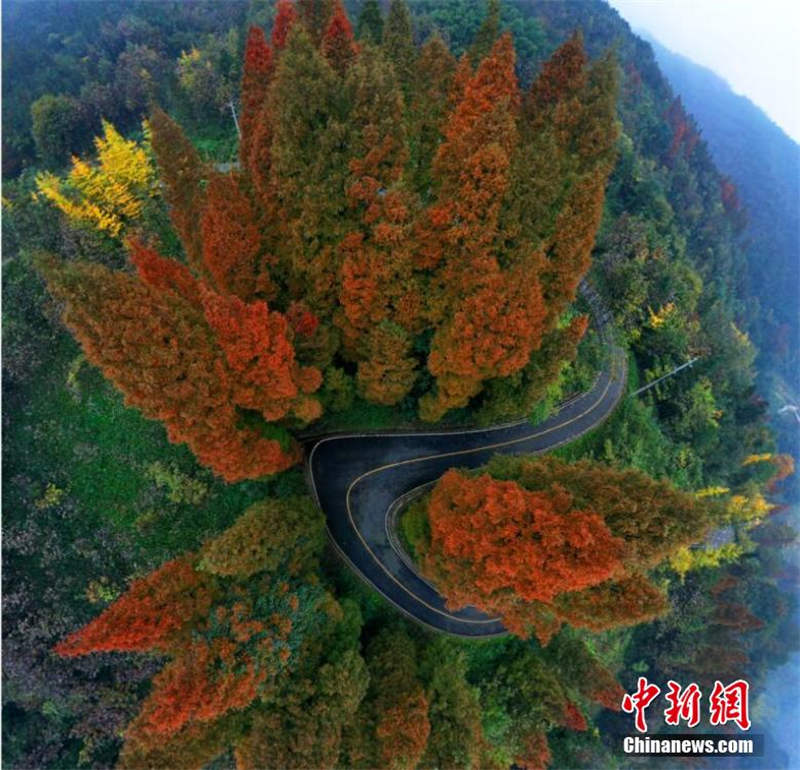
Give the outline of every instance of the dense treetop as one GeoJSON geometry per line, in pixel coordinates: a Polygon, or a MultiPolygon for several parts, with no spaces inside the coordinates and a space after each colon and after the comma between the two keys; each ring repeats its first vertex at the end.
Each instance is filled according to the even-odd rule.
{"type": "Polygon", "coordinates": [[[665,596],[646,574],[679,549],[702,540],[714,522],[722,521],[723,509],[708,498],[698,500],[636,470],[620,471],[586,461],[569,464],[552,457],[506,457],[497,455],[482,474],[451,470],[442,476],[428,496],[414,503],[407,528],[423,574],[434,582],[454,610],[473,605],[501,618],[510,631],[523,636],[534,634],[545,644],[563,623],[598,630],[639,623],[664,613],[668,606],[665,596]]]}
{"type": "MultiPolygon", "coordinates": [[[[282,470],[298,460],[298,450],[287,430],[317,420],[323,408],[316,391],[346,371],[354,372],[358,392],[365,400],[389,406],[416,395],[421,419],[434,421],[480,396],[487,413],[530,410],[586,328],[579,319],[561,330],[561,321],[587,268],[602,209],[604,186],[614,160],[615,65],[610,57],[590,66],[577,33],[558,50],[526,93],[517,85],[512,37],[498,32],[491,15],[474,51],[457,65],[436,38],[417,55],[403,5],[392,5],[381,46],[357,42],[341,4],[283,5],[279,7],[270,45],[259,26],[250,29],[244,53],[238,171],[223,173],[204,166],[176,123],[157,108],[148,123],[172,223],[183,245],[184,261],[162,255],[158,241],[144,228],[126,243],[136,275],[87,263],[41,263],[52,293],[65,303],[65,319],[89,357],[145,415],[165,421],[171,441],[186,442],[201,461],[231,482],[282,470]],[[538,386],[490,387],[543,362],[531,359],[546,337],[557,366],[538,386]],[[435,72],[443,99],[431,104],[424,74],[435,72]],[[420,72],[407,81],[402,67],[420,72]]],[[[39,185],[71,217],[51,177],[39,185]]]]}

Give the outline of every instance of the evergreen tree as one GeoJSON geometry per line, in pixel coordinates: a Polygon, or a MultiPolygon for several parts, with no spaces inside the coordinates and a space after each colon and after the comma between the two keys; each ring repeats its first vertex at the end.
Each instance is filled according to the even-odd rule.
{"type": "Polygon", "coordinates": [[[340,80],[320,52],[315,49],[303,27],[296,25],[290,34],[288,42],[279,62],[270,96],[270,109],[273,119],[271,154],[271,176],[277,208],[276,218],[279,256],[288,268],[290,293],[297,299],[304,299],[312,311],[322,320],[331,318],[336,302],[336,289],[340,264],[335,247],[348,227],[346,188],[351,154],[350,128],[346,123],[340,80]]]}
{"type": "Polygon", "coordinates": [[[282,50],[285,46],[290,28],[297,18],[297,12],[294,3],[290,0],[278,0],[271,35],[271,41],[274,51],[278,52],[282,50]]]}
{"type": "Polygon", "coordinates": [[[249,163],[254,140],[255,128],[259,113],[265,104],[269,81],[274,66],[272,51],[266,40],[263,30],[259,27],[251,27],[248,34],[246,45],[242,80],[241,97],[240,137],[239,154],[242,165],[249,163]]]}
{"type": "Polygon", "coordinates": [[[53,95],[48,93],[41,96],[31,104],[31,130],[38,155],[47,167],[60,167],[68,160],[69,155],[80,142],[79,134],[80,122],[80,104],[76,99],[64,94],[53,95]]]}
{"type": "Polygon", "coordinates": [[[409,87],[413,73],[413,67],[416,57],[416,50],[414,45],[411,15],[405,0],[391,0],[387,18],[383,28],[382,44],[388,58],[394,65],[399,80],[404,89],[409,87]]]}
{"type": "Polygon", "coordinates": [[[315,46],[319,45],[324,33],[328,26],[334,7],[335,0],[297,0],[296,6],[300,20],[301,20],[315,46]]]}
{"type": "Polygon", "coordinates": [[[271,297],[275,293],[262,258],[262,241],[253,207],[247,197],[242,191],[239,177],[215,173],[211,177],[206,188],[206,205],[202,221],[203,255],[204,266],[218,291],[233,294],[245,300],[253,299],[257,296],[271,297]]]}
{"type": "Polygon", "coordinates": [[[447,113],[452,81],[456,63],[454,58],[439,34],[435,33],[422,47],[415,66],[414,79],[416,86],[410,90],[410,126],[409,133],[416,138],[411,156],[411,185],[427,199],[432,185],[431,166],[442,136],[443,122],[447,113]]]}
{"type": "Polygon", "coordinates": [[[431,728],[425,753],[420,763],[421,767],[461,768],[465,770],[485,766],[483,754],[486,742],[481,723],[481,708],[478,690],[467,681],[467,661],[464,652],[456,649],[443,637],[431,643],[425,651],[420,665],[431,672],[427,690],[429,697],[429,717],[431,728]]]}
{"type": "Polygon", "coordinates": [[[164,195],[169,207],[170,218],[183,245],[189,265],[196,270],[202,270],[202,239],[197,223],[204,207],[204,197],[201,183],[206,173],[198,154],[179,126],[162,110],[156,106],[152,112],[149,121],[152,145],[158,164],[161,180],[164,186],[164,195]]]}
{"type": "Polygon", "coordinates": [[[548,753],[546,733],[554,727],[569,726],[573,729],[585,729],[586,725],[567,693],[555,670],[551,668],[530,648],[525,648],[522,652],[499,664],[484,695],[484,712],[504,715],[504,728],[502,742],[514,765],[535,768],[546,767],[548,753]]]}
{"type": "Polygon", "coordinates": [[[625,540],[629,562],[640,569],[649,569],[659,564],[676,549],[702,540],[711,527],[724,516],[724,509],[709,499],[699,499],[678,489],[668,481],[654,479],[638,469],[616,469],[602,463],[585,460],[567,463],[550,456],[526,459],[496,455],[486,468],[492,478],[513,479],[527,489],[536,490],[565,488],[574,496],[576,507],[594,509],[601,515],[613,534],[625,540]]]}
{"type": "MultiPolygon", "coordinates": [[[[203,313],[198,286],[185,267],[137,244],[133,244],[133,259],[139,268],[139,277],[89,263],[42,263],[42,268],[51,292],[65,303],[64,320],[80,342],[87,357],[125,394],[127,403],[140,409],[146,417],[164,421],[170,441],[187,443],[199,460],[230,481],[260,476],[286,468],[298,460],[299,448],[290,442],[285,451],[278,440],[264,438],[256,428],[240,428],[232,375],[203,313]]],[[[271,398],[261,404],[262,413],[276,414],[271,398]]],[[[288,406],[296,401],[284,399],[277,402],[288,406]]]]}
{"type": "Polygon", "coordinates": [[[283,499],[268,499],[254,504],[243,513],[235,523],[219,536],[206,543],[199,552],[198,569],[217,575],[246,578],[264,570],[275,572],[284,562],[290,575],[300,574],[312,558],[323,546],[322,537],[324,529],[321,516],[308,497],[294,497],[283,499]]]}
{"type": "Polygon", "coordinates": [[[240,770],[259,770],[265,767],[293,768],[297,769],[338,766],[343,731],[350,724],[367,688],[369,677],[366,665],[356,649],[352,648],[329,662],[323,662],[317,670],[307,676],[282,695],[281,702],[269,707],[260,709],[254,714],[249,732],[237,743],[235,750],[236,767],[240,770]]]}
{"type": "Polygon", "coordinates": [[[428,700],[417,674],[415,644],[401,628],[383,629],[369,644],[366,657],[370,678],[369,690],[356,717],[356,723],[349,735],[347,748],[351,765],[409,770],[417,766],[425,750],[430,730],[428,715],[428,700]]]}
{"type": "Polygon", "coordinates": [[[500,33],[500,0],[488,0],[486,16],[475,36],[473,42],[468,51],[468,56],[473,66],[476,66],[491,50],[500,33]]]}
{"type": "Polygon", "coordinates": [[[366,398],[378,403],[394,404],[409,392],[416,378],[417,361],[410,355],[412,334],[421,330],[422,297],[413,269],[414,244],[410,226],[415,201],[402,188],[402,176],[408,155],[404,127],[395,117],[403,111],[403,98],[391,66],[377,49],[370,48],[363,53],[349,80],[353,101],[351,117],[355,129],[354,142],[355,157],[350,163],[353,181],[348,190],[349,201],[361,212],[361,229],[346,236],[339,245],[342,258],[340,300],[342,308],[336,322],[342,330],[345,350],[358,362],[358,381],[366,398]]]}
{"type": "Polygon", "coordinates": [[[331,66],[339,75],[343,76],[356,57],[357,49],[352,28],[340,0],[336,0],[329,22],[322,39],[321,49],[324,56],[331,66]]]}
{"type": "Polygon", "coordinates": [[[357,21],[356,30],[356,37],[361,40],[375,44],[380,44],[382,40],[384,23],[383,18],[378,0],[366,0],[362,8],[357,21]]]}

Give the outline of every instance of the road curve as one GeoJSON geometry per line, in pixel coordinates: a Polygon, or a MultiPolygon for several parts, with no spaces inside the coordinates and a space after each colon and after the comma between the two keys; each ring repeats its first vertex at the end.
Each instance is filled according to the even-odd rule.
{"type": "Polygon", "coordinates": [[[390,536],[389,521],[402,499],[420,487],[432,483],[451,467],[481,467],[496,453],[543,453],[570,442],[602,423],[613,411],[625,391],[626,357],[622,350],[611,342],[595,294],[589,289],[583,290],[594,310],[594,320],[609,349],[609,365],[597,377],[591,389],[561,406],[556,413],[536,426],[525,420],[483,429],[459,431],[414,431],[333,435],[310,441],[306,448],[306,472],[314,498],[325,515],[329,536],[339,552],[358,575],[412,619],[432,629],[464,637],[483,638],[507,633],[500,620],[471,607],[454,612],[446,609],[444,598],[413,569],[390,536]]]}

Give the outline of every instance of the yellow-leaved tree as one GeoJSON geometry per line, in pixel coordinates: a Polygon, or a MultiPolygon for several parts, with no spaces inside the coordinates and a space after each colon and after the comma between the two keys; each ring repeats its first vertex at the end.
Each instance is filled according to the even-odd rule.
{"type": "Polygon", "coordinates": [[[46,171],[36,175],[37,194],[50,201],[72,221],[89,224],[115,237],[120,236],[125,228],[141,217],[147,200],[158,195],[157,176],[149,149],[148,129],[145,123],[145,139],[142,145],[133,140],[126,140],[108,121],[103,121],[103,135],[94,138],[98,161],[91,163],[73,156],[71,168],[65,179],[46,171]]]}

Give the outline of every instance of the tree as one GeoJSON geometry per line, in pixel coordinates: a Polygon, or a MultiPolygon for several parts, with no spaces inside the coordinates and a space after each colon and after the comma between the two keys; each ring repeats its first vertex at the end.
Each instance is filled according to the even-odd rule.
{"type": "Polygon", "coordinates": [[[240,35],[237,29],[231,28],[225,36],[209,35],[205,44],[182,52],[176,68],[180,85],[191,101],[198,109],[197,119],[207,119],[207,110],[212,109],[218,112],[229,111],[238,134],[240,130],[236,109],[236,98],[241,75],[239,56],[240,35]]]}
{"type": "Polygon", "coordinates": [[[65,180],[45,171],[36,175],[36,184],[38,192],[53,203],[72,221],[91,225],[114,236],[119,236],[123,230],[141,218],[149,200],[157,195],[155,170],[145,147],[133,141],[126,141],[109,122],[103,121],[103,135],[95,138],[98,163],[94,164],[73,157],[72,166],[65,180]]]}
{"type": "Polygon", "coordinates": [[[308,395],[318,389],[321,382],[320,371],[312,367],[301,367],[296,363],[288,323],[284,315],[270,310],[264,301],[245,303],[237,297],[218,294],[203,287],[201,295],[205,316],[215,336],[231,375],[231,397],[239,408],[260,412],[267,421],[274,421],[292,414],[305,422],[315,419],[320,413],[319,402],[308,395]]]}
{"type": "Polygon", "coordinates": [[[453,649],[443,637],[430,644],[424,651],[421,667],[430,671],[430,680],[427,686],[429,701],[429,717],[431,728],[425,752],[420,763],[421,767],[452,768],[480,768],[485,742],[481,721],[481,709],[478,690],[467,682],[467,662],[465,653],[453,649]]]}
{"type": "Polygon", "coordinates": [[[494,251],[500,207],[507,188],[510,159],[517,141],[515,119],[518,97],[514,68],[514,54],[509,35],[504,35],[465,85],[462,97],[444,125],[444,142],[439,146],[433,165],[434,181],[439,186],[438,199],[427,211],[429,226],[422,231],[429,262],[437,268],[428,312],[437,323],[427,367],[437,378],[437,391],[422,398],[419,410],[424,419],[436,420],[451,407],[464,405],[480,391],[483,380],[495,376],[505,376],[525,365],[533,348],[538,347],[542,310],[538,283],[527,275],[521,287],[518,273],[503,273],[494,251]],[[502,310],[496,306],[498,298],[508,305],[502,310]],[[452,361],[459,349],[462,361],[452,361]]]}
{"type": "Polygon", "coordinates": [[[241,94],[241,108],[239,156],[243,165],[250,162],[255,133],[255,126],[266,99],[269,82],[274,67],[272,50],[268,44],[262,28],[253,26],[249,29],[245,50],[241,94]]]}
{"type": "Polygon", "coordinates": [[[549,767],[552,756],[549,747],[546,734],[542,732],[533,732],[528,735],[521,749],[520,756],[520,763],[529,770],[545,770],[549,767]]]}
{"type": "Polygon", "coordinates": [[[269,499],[256,503],[246,510],[232,526],[219,536],[205,544],[199,553],[198,569],[221,576],[246,578],[264,570],[275,572],[282,563],[287,563],[289,574],[297,574],[322,547],[323,528],[321,518],[308,497],[269,499]]]}
{"type": "Polygon", "coordinates": [[[330,662],[325,662],[308,678],[285,695],[282,701],[267,709],[260,710],[254,718],[249,733],[237,744],[235,752],[237,767],[243,770],[256,770],[265,766],[286,768],[331,767],[338,764],[343,730],[350,724],[367,689],[369,676],[366,665],[356,649],[351,648],[330,662]]]}
{"type": "Polygon", "coordinates": [[[372,43],[376,45],[380,44],[383,36],[383,28],[384,24],[380,6],[377,0],[366,0],[362,8],[357,21],[356,36],[359,40],[364,40],[372,43]]]}
{"type": "Polygon", "coordinates": [[[414,200],[403,187],[403,175],[408,153],[405,131],[395,118],[403,109],[403,98],[392,69],[377,49],[369,49],[362,54],[348,81],[353,93],[354,157],[350,162],[351,180],[347,193],[351,206],[360,213],[360,228],[345,236],[340,243],[341,268],[340,311],[336,321],[343,334],[343,345],[349,356],[358,361],[358,380],[368,400],[386,404],[396,403],[409,392],[416,378],[417,361],[411,356],[412,335],[422,329],[422,296],[413,267],[414,242],[411,229],[414,200]]]}
{"type": "Polygon", "coordinates": [[[556,669],[548,665],[530,647],[526,647],[495,667],[491,680],[484,691],[483,702],[484,713],[500,714],[502,726],[493,738],[505,751],[513,763],[522,766],[542,767],[549,755],[546,733],[556,726],[569,726],[573,729],[585,729],[585,721],[582,726],[574,714],[575,706],[570,700],[556,669]]]}
{"type": "Polygon", "coordinates": [[[365,398],[372,402],[388,405],[396,404],[411,390],[417,377],[417,362],[411,355],[411,341],[407,333],[400,327],[386,320],[372,328],[367,339],[369,353],[367,359],[359,363],[357,377],[359,387],[365,398]]]}
{"type": "Polygon", "coordinates": [[[356,57],[358,48],[355,42],[352,28],[340,0],[336,0],[331,17],[322,39],[321,49],[324,56],[331,66],[339,75],[343,76],[356,57]]]}
{"type": "Polygon", "coordinates": [[[545,311],[538,282],[525,271],[517,269],[504,275],[497,273],[469,297],[455,313],[452,322],[445,326],[434,336],[428,361],[428,370],[437,377],[436,401],[427,396],[420,402],[420,414],[424,419],[437,420],[447,408],[466,406],[468,399],[479,391],[484,380],[508,376],[525,367],[539,342],[545,311]]]}
{"type": "MultiPolygon", "coordinates": [[[[322,519],[318,515],[304,520],[295,513],[294,534],[288,536],[258,564],[252,551],[243,550],[242,534],[258,515],[272,515],[271,523],[279,523],[279,514],[293,511],[313,515],[313,506],[307,498],[284,501],[267,500],[251,508],[241,522],[205,546],[200,558],[189,553],[134,582],[129,590],[92,622],[57,645],[58,654],[73,656],[108,650],[155,650],[171,659],[156,677],[139,714],[127,729],[123,764],[150,763],[145,758],[166,757],[184,747],[193,756],[212,758],[226,747],[242,745],[245,756],[249,729],[257,729],[267,715],[286,708],[285,720],[295,707],[312,712],[323,728],[327,720],[340,722],[337,729],[330,723],[323,729],[336,732],[357,708],[366,687],[366,667],[355,649],[361,620],[351,614],[345,627],[346,610],[309,579],[321,547],[322,519]],[[308,676],[313,672],[318,676],[315,695],[310,697],[308,676]],[[234,717],[258,698],[260,703],[240,718],[234,717]]],[[[338,755],[334,742],[332,755],[326,742],[320,744],[328,765],[338,755]]],[[[167,766],[185,766],[186,757],[166,761],[167,766]]],[[[300,749],[294,756],[309,758],[300,749]]]]}
{"type": "Polygon", "coordinates": [[[418,678],[414,643],[400,628],[383,630],[370,642],[366,658],[370,676],[370,687],[355,721],[362,729],[350,731],[348,750],[350,763],[357,766],[365,765],[369,767],[381,766],[397,770],[416,767],[424,752],[430,730],[428,715],[428,700],[418,678]]]}
{"type": "Polygon", "coordinates": [[[159,93],[170,65],[164,54],[147,44],[128,45],[121,53],[114,64],[113,87],[125,110],[129,113],[137,114],[146,109],[148,104],[159,99],[159,93]]]}
{"type": "MultiPolygon", "coordinates": [[[[555,221],[554,233],[546,248],[548,265],[545,269],[544,287],[551,318],[557,318],[569,302],[573,300],[580,280],[589,267],[594,240],[602,213],[605,184],[615,160],[614,146],[619,130],[615,120],[616,62],[610,54],[589,69],[587,85],[580,97],[582,108],[579,121],[571,127],[573,134],[569,146],[577,156],[577,178],[572,189],[567,195],[555,221]]],[[[557,132],[567,132],[558,125],[557,132]]]]}
{"type": "MultiPolygon", "coordinates": [[[[139,277],[112,271],[98,264],[41,262],[50,291],[65,303],[64,320],[80,342],[87,357],[125,394],[127,403],[140,409],[147,417],[164,421],[170,441],[187,443],[200,460],[230,481],[272,473],[296,462],[299,450],[294,444],[284,449],[278,440],[264,438],[255,427],[240,427],[233,389],[232,374],[204,316],[198,286],[186,267],[138,244],[133,244],[133,258],[139,268],[139,277]]],[[[287,397],[279,394],[279,410],[306,402],[306,398],[287,397]]],[[[276,414],[276,406],[260,401],[262,413],[276,414]]],[[[214,318],[222,330],[225,316],[223,307],[214,318]]],[[[249,311],[262,318],[267,312],[265,307],[249,311]]],[[[243,359],[230,350],[228,354],[239,364],[243,359]]],[[[291,369],[290,353],[284,352],[284,360],[291,369]]],[[[263,330],[259,339],[266,342],[263,330]]]]}
{"type": "Polygon", "coordinates": [[[520,636],[534,632],[544,644],[563,623],[598,630],[639,623],[661,615],[668,606],[663,592],[647,578],[644,572],[674,555],[681,548],[704,537],[713,522],[725,514],[718,506],[706,504],[664,482],[655,481],[638,471],[619,471],[587,461],[569,464],[552,457],[531,458],[496,455],[483,475],[467,475],[452,469],[440,479],[426,504],[430,536],[414,543],[424,573],[434,581],[453,608],[474,605],[502,616],[506,626],[520,636]]]}
{"type": "Polygon", "coordinates": [[[425,574],[436,576],[437,584],[453,608],[479,603],[491,611],[503,613],[506,624],[518,633],[525,633],[515,622],[517,604],[533,602],[551,603],[557,595],[594,586],[620,571],[623,543],[612,535],[597,513],[574,509],[569,494],[554,492],[549,495],[524,490],[514,482],[498,482],[485,475],[470,479],[451,469],[438,481],[427,508],[432,542],[423,558],[425,574]]]}
{"type": "Polygon", "coordinates": [[[334,6],[334,0],[297,0],[297,8],[298,14],[315,46],[318,46],[324,33],[328,26],[334,6]]]}
{"type": "Polygon", "coordinates": [[[60,642],[54,649],[59,655],[73,657],[101,651],[139,651],[153,649],[167,650],[174,642],[179,632],[185,625],[206,614],[214,600],[213,584],[192,567],[190,556],[168,562],[154,572],[133,582],[126,593],[86,626],[60,642]]]}
{"type": "Polygon", "coordinates": [[[226,751],[230,745],[238,740],[244,730],[244,716],[240,713],[232,712],[211,723],[190,723],[172,735],[164,736],[156,743],[139,742],[128,740],[123,745],[117,765],[126,770],[138,770],[144,767],[169,767],[178,770],[196,770],[208,764],[226,751]]]}
{"type": "Polygon", "coordinates": [[[505,231],[545,254],[545,262],[541,269],[543,292],[548,308],[548,328],[553,328],[569,302],[574,298],[578,283],[589,266],[591,251],[601,215],[605,183],[614,161],[614,145],[619,131],[615,121],[616,66],[612,58],[607,57],[588,67],[581,36],[576,33],[558,49],[544,65],[523,102],[519,142],[512,167],[511,190],[501,217],[505,231]]]}
{"type": "Polygon", "coordinates": [[[500,0],[488,0],[486,16],[476,34],[472,44],[469,49],[468,54],[470,60],[475,67],[490,51],[499,35],[500,31],[500,0]]]}
{"type": "Polygon", "coordinates": [[[533,458],[496,455],[486,469],[493,478],[513,479],[527,489],[537,490],[565,488],[573,495],[576,506],[594,509],[600,514],[613,534],[625,541],[631,563],[647,570],[659,564],[678,548],[700,541],[724,515],[724,509],[708,500],[700,499],[678,489],[670,482],[651,478],[643,472],[635,469],[617,469],[598,462],[584,460],[568,463],[551,456],[533,458]],[[636,501],[636,507],[632,510],[632,501],[636,501]]]}
{"type": "Polygon", "coordinates": [[[273,117],[270,175],[277,205],[278,256],[284,261],[290,274],[289,282],[321,319],[329,319],[336,304],[336,288],[339,265],[335,247],[348,226],[346,188],[350,155],[348,129],[341,116],[341,85],[335,72],[316,48],[302,26],[294,25],[278,65],[270,93],[270,111],[273,117]]]}
{"type": "MultiPolygon", "coordinates": [[[[474,71],[467,56],[457,66],[439,37],[429,40],[418,59],[407,7],[393,0],[380,47],[366,41],[358,46],[341,3],[328,0],[280,2],[273,30],[274,51],[259,26],[248,32],[242,75],[240,169],[225,176],[203,165],[182,130],[163,111],[155,109],[150,124],[166,206],[186,256],[185,263],[161,258],[152,248],[132,248],[138,274],[100,275],[78,265],[52,270],[52,275],[92,274],[91,292],[62,288],[72,325],[84,344],[94,334],[91,357],[125,393],[130,403],[164,422],[173,441],[187,441],[200,460],[228,479],[251,478],[287,467],[300,456],[288,432],[321,416],[320,401],[315,396],[325,370],[346,400],[354,382],[364,400],[395,405],[419,388],[419,416],[433,421],[482,395],[483,415],[508,414],[515,403],[527,409],[562,370],[548,355],[572,357],[586,322],[561,318],[589,258],[613,136],[613,75],[610,62],[589,68],[576,38],[548,63],[522,109],[510,34],[496,39],[497,9],[492,5],[480,42],[494,41],[474,71]],[[97,316],[117,306],[100,298],[104,282],[117,287],[110,294],[121,304],[130,286],[124,324],[97,316]],[[540,204],[523,181],[533,170],[542,176],[542,220],[532,220],[529,212],[540,204]],[[127,365],[106,358],[100,338],[108,332],[114,348],[126,349],[127,365]],[[128,351],[128,332],[138,315],[160,318],[129,333],[140,341],[128,351]],[[169,330],[149,344],[139,331],[169,330]],[[520,140],[534,142],[534,155],[521,153],[520,140]],[[137,368],[153,373],[143,386],[135,377],[137,368]],[[563,184],[552,184],[551,175],[562,174],[563,184]],[[527,201],[522,211],[509,198],[527,201]]],[[[138,215],[134,202],[125,198],[114,228],[138,215]]],[[[112,144],[134,151],[119,137],[112,144]]]]}
{"type": "Polygon", "coordinates": [[[378,756],[383,766],[393,768],[414,768],[424,753],[430,730],[428,718],[428,700],[419,682],[415,679],[414,672],[416,667],[413,656],[413,644],[405,635],[393,635],[390,639],[385,635],[373,641],[367,659],[371,675],[378,693],[375,697],[378,716],[375,732],[378,743],[378,756]]]}
{"type": "Polygon", "coordinates": [[[67,160],[69,155],[80,142],[77,133],[80,126],[80,107],[76,100],[67,95],[59,95],[45,94],[34,101],[31,106],[32,131],[37,152],[47,166],[56,167],[63,165],[67,160]]]}
{"type": "Polygon", "coordinates": [[[610,710],[617,711],[621,710],[621,700],[624,694],[624,689],[612,674],[588,648],[586,643],[575,636],[561,632],[548,646],[545,651],[546,658],[559,673],[563,681],[588,700],[595,702],[610,710]]]}
{"type": "Polygon", "coordinates": [[[491,424],[509,420],[531,412],[546,396],[548,388],[558,381],[559,375],[566,365],[575,359],[578,346],[586,331],[589,320],[587,316],[576,316],[563,328],[557,328],[544,333],[539,349],[533,351],[524,368],[508,377],[491,379],[486,383],[478,416],[482,424],[491,424]]]}
{"type": "Polygon", "coordinates": [[[297,12],[294,3],[290,0],[278,0],[276,6],[275,19],[273,23],[271,39],[273,49],[278,52],[284,48],[290,28],[297,18],[297,12]]]}
{"type": "Polygon", "coordinates": [[[255,211],[247,195],[243,192],[240,177],[216,173],[211,176],[206,188],[206,203],[202,220],[203,264],[218,291],[235,295],[245,301],[259,297],[271,299],[275,293],[268,271],[269,258],[262,252],[262,238],[259,230],[255,211]]]}
{"type": "Polygon", "coordinates": [[[412,89],[409,97],[410,103],[410,134],[417,139],[413,148],[411,158],[413,187],[426,198],[432,183],[431,174],[431,165],[441,139],[442,124],[447,113],[454,71],[456,64],[455,59],[438,33],[434,33],[421,48],[414,70],[414,81],[425,86],[412,89]]]}
{"type": "Polygon", "coordinates": [[[413,65],[416,58],[416,52],[413,40],[413,30],[410,12],[405,0],[390,0],[388,15],[383,28],[382,44],[388,58],[394,65],[399,81],[405,89],[409,86],[411,78],[413,65]]]}
{"type": "Polygon", "coordinates": [[[152,145],[159,167],[160,179],[164,186],[164,196],[169,206],[170,218],[183,245],[189,264],[196,269],[202,270],[202,241],[197,222],[204,208],[204,196],[200,185],[206,173],[198,154],[179,126],[162,110],[156,106],[152,112],[149,121],[152,145]]]}

